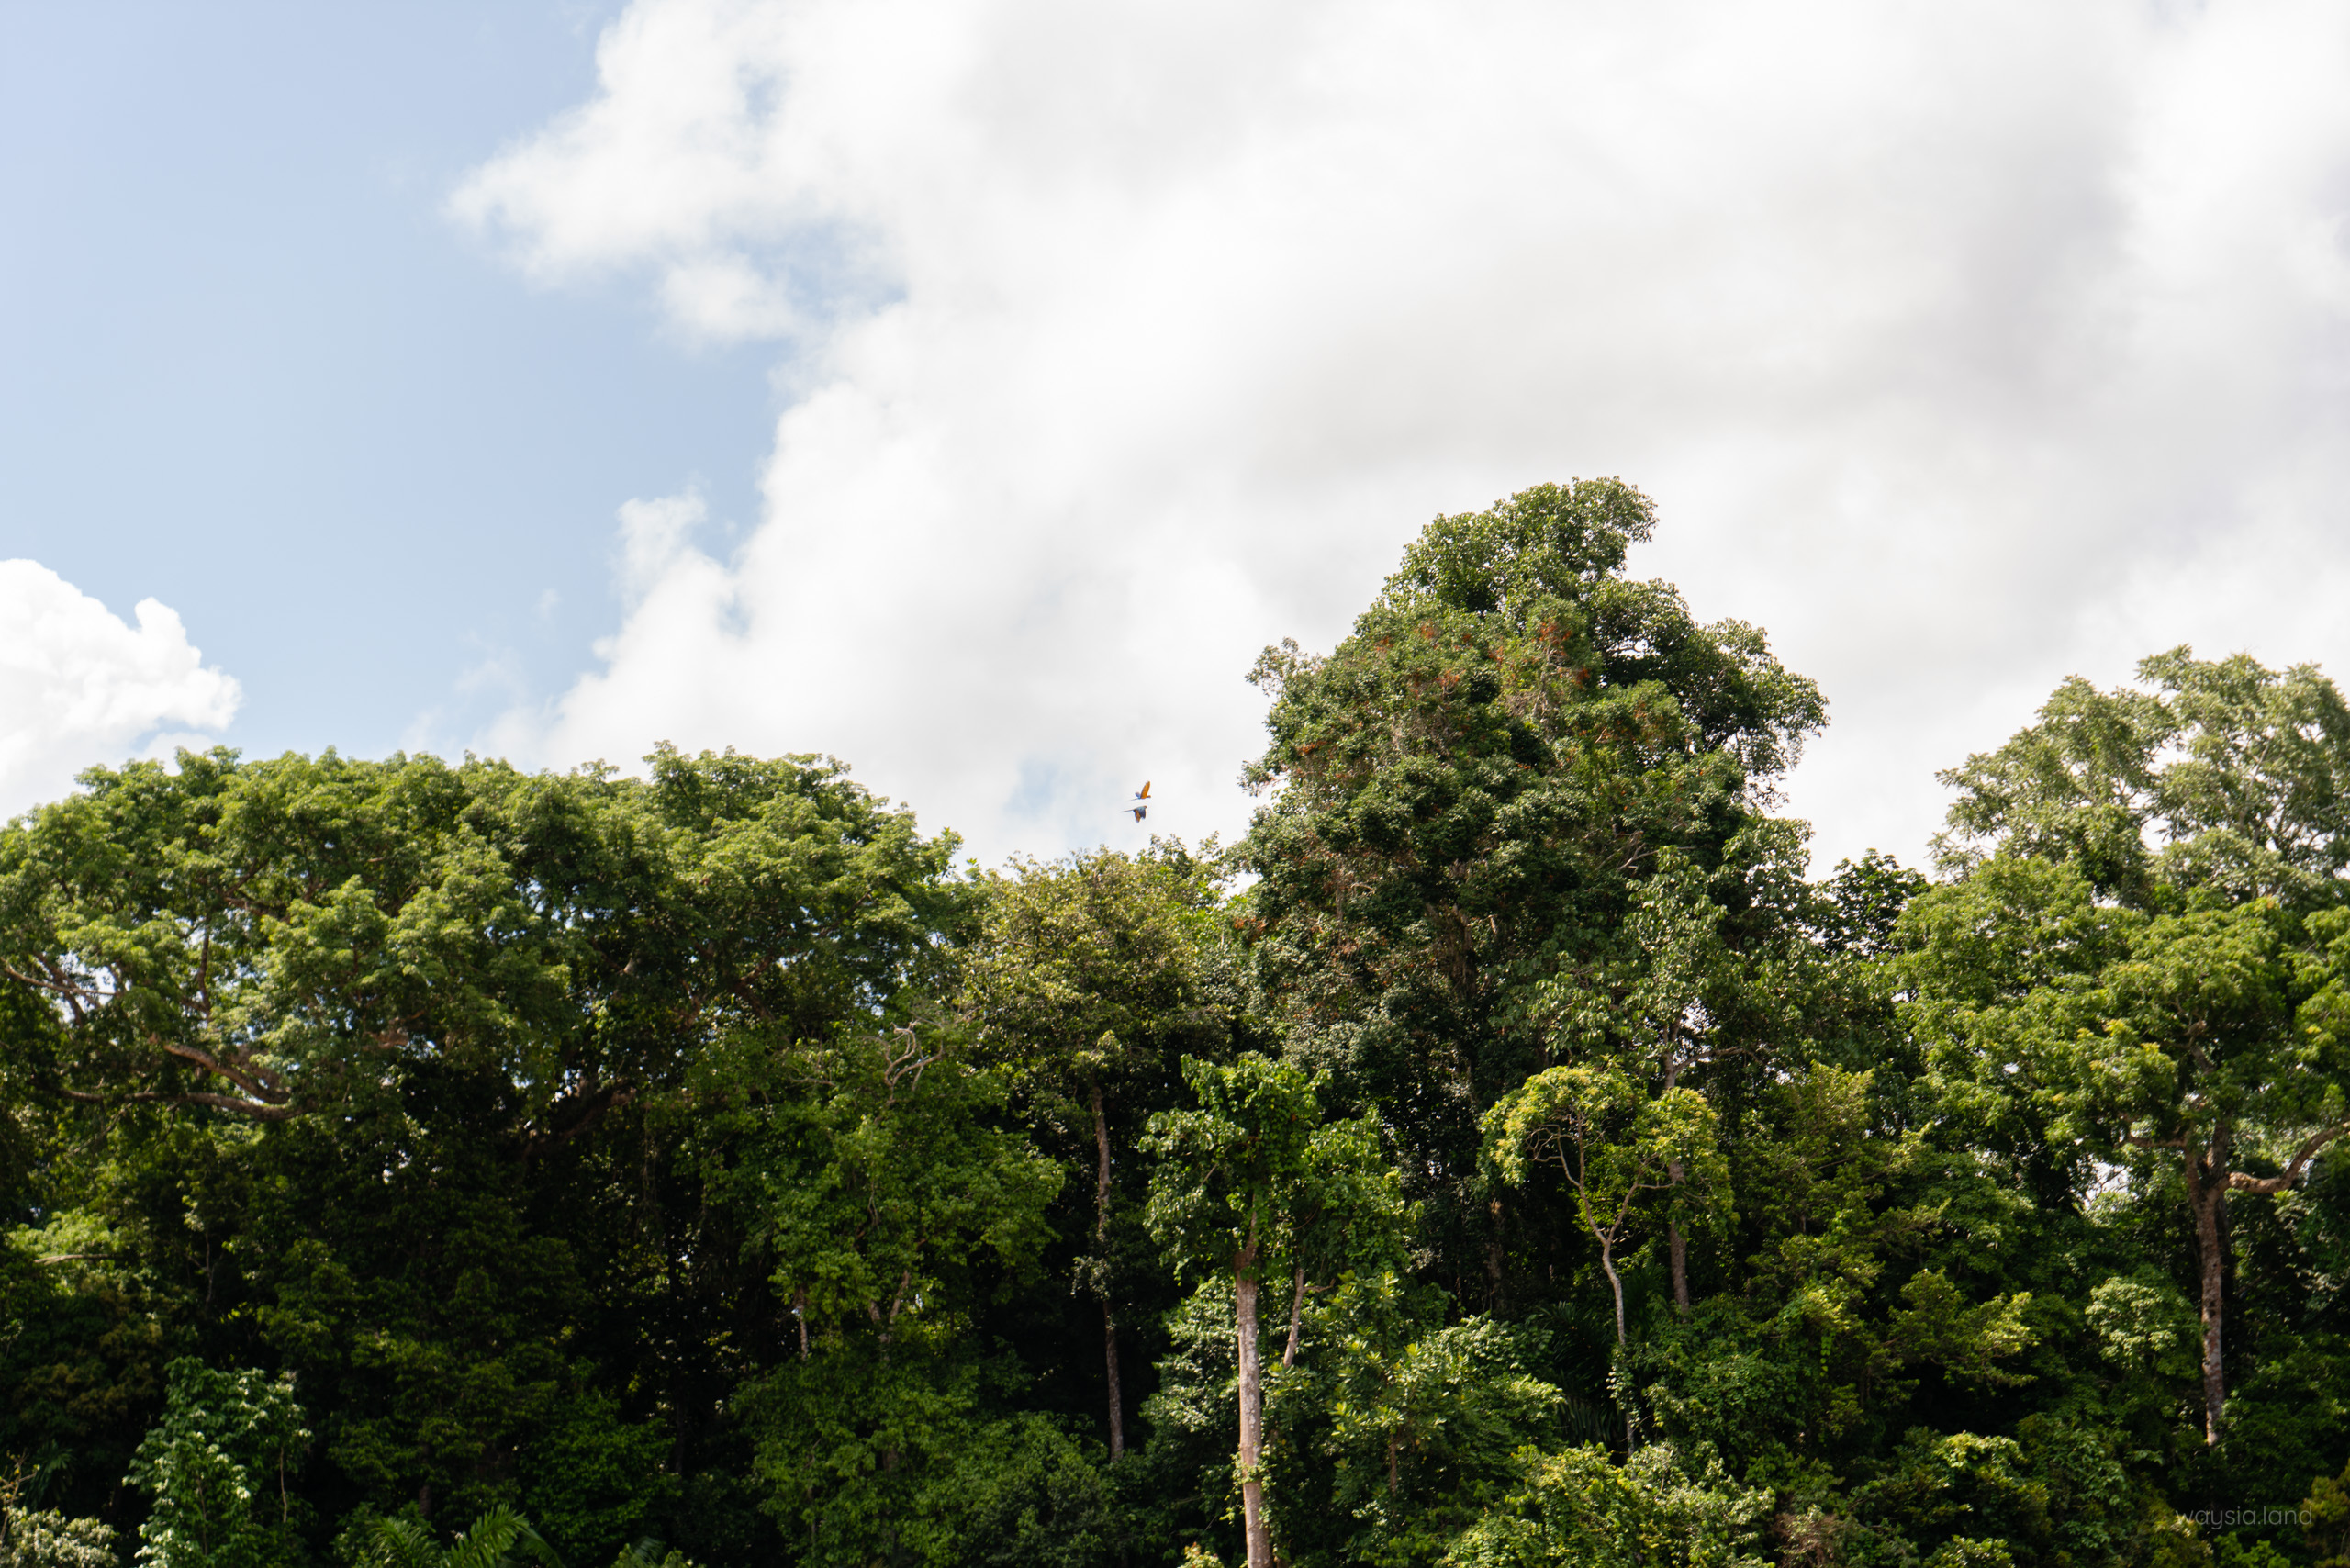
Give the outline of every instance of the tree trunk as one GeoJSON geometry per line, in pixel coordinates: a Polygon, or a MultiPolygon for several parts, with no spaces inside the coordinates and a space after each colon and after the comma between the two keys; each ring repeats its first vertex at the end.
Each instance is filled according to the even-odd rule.
{"type": "Polygon", "coordinates": [[[2218,1444],[2225,1394],[2223,1355],[2224,1206],[2227,1185],[2224,1138],[2216,1138],[2210,1151],[2190,1148],[2185,1152],[2185,1172],[2188,1199],[2195,1222],[2199,1263],[2202,1339],[2201,1372],[2208,1447],[2218,1444]]]}
{"type": "Polygon", "coordinates": [[[1492,1223],[1485,1249],[1485,1266],[1487,1276],[1486,1309],[1489,1315],[1499,1316],[1503,1310],[1503,1294],[1505,1279],[1505,1250],[1502,1226],[1504,1209],[1500,1199],[1490,1200],[1489,1208],[1492,1223]]]}
{"type": "Polygon", "coordinates": [[[1106,1240],[1112,1175],[1112,1164],[1103,1096],[1098,1080],[1089,1077],[1088,1083],[1097,1149],[1096,1218],[1094,1232],[1097,1259],[1095,1276],[1103,1313],[1110,1452],[1113,1463],[1121,1459],[1124,1450],[1122,1392],[1118,1343],[1107,1274],[1106,1240]]]}
{"type": "MultiPolygon", "coordinates": [[[[1603,1240],[1601,1250],[1602,1264],[1613,1294],[1616,1327],[1619,1355],[1628,1343],[1623,1285],[1612,1260],[1612,1243],[1603,1240]]],[[[1632,1413],[1628,1404],[1626,1410],[1626,1452],[1630,1454],[1635,1443],[1635,1435],[1632,1413]]]]}
{"type": "Polygon", "coordinates": [[[1124,1450],[1122,1395],[1117,1331],[1110,1305],[1105,1301],[1102,1305],[1106,1370],[1110,1457],[1113,1464],[1122,1457],[1124,1450]]]}
{"type": "Polygon", "coordinates": [[[1299,1352],[1303,1298],[1305,1291],[1305,1270],[1302,1261],[1294,1266],[1292,1299],[1286,1343],[1281,1364],[1285,1368],[1293,1366],[1299,1352]]]}
{"type": "MultiPolygon", "coordinates": [[[[1689,1315],[1691,1306],[1687,1275],[1686,1240],[1676,1221],[1668,1218],[1669,1255],[1676,1314],[1684,1320],[1689,1315]]],[[[1670,1189],[1677,1189],[1684,1180],[1684,1161],[1676,1158],[1667,1160],[1667,1172],[1670,1189]]],[[[1677,1056],[1668,1063],[1664,1078],[1664,1092],[1668,1096],[1676,1086],[1681,1065],[1677,1056]]]]}
{"type": "Polygon", "coordinates": [[[1273,1568],[1260,1470],[1262,1440],[1262,1383],[1259,1345],[1259,1282],[1256,1276],[1257,1250],[1252,1235],[1251,1243],[1236,1260],[1236,1322],[1237,1343],[1239,1417],[1239,1458],[1248,1568],[1273,1568]]]}
{"type": "Polygon", "coordinates": [[[1095,1239],[1098,1246],[1105,1241],[1112,1176],[1112,1159],[1106,1123],[1104,1100],[1098,1080],[1089,1079],[1088,1083],[1097,1150],[1096,1216],[1095,1239]]]}
{"type": "Polygon", "coordinates": [[[1616,1333],[1619,1349],[1628,1343],[1624,1292],[1620,1278],[1612,1261],[1612,1244],[1603,1241],[1601,1251],[1602,1266],[1613,1292],[1616,1333]]]}
{"type": "MultiPolygon", "coordinates": [[[[1668,1220],[1669,1252],[1674,1300],[1678,1316],[1685,1319],[1691,1312],[1691,1300],[1688,1282],[1686,1238],[1675,1221],[1668,1220]]],[[[1677,1183],[1679,1180],[1678,1160],[1673,1163],[1673,1179],[1677,1183]]]]}

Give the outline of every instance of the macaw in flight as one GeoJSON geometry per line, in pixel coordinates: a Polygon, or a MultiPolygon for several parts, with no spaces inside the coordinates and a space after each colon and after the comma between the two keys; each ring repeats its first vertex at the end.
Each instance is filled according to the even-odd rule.
{"type": "Polygon", "coordinates": [[[1128,808],[1132,811],[1135,821],[1140,823],[1147,817],[1151,784],[1147,779],[1141,790],[1134,793],[1133,800],[1140,803],[1128,808]]]}

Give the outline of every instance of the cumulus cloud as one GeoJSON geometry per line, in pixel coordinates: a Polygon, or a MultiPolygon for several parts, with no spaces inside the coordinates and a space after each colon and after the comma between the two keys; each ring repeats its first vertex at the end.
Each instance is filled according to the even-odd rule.
{"type": "Polygon", "coordinates": [[[0,642],[0,813],[12,814],[65,792],[78,771],[95,763],[114,762],[140,748],[167,750],[174,744],[204,744],[200,732],[223,729],[234,716],[241,696],[234,678],[204,664],[175,611],[150,598],[135,606],[135,629],[46,567],[28,559],[0,561],[0,622],[9,632],[0,642]]]}
{"type": "Polygon", "coordinates": [[[595,97],[477,170],[453,200],[540,281],[633,272],[691,333],[775,340],[791,400],[766,465],[764,515],[732,551],[703,548],[692,498],[635,502],[622,515],[623,621],[572,689],[485,739],[546,761],[633,756],[653,742],[833,752],[990,855],[1117,836],[1116,800],[1149,775],[1170,829],[1237,828],[1248,806],[1232,781],[1262,711],[1241,676],[1268,640],[1335,641],[1424,521],[1548,478],[1621,474],[1659,498],[1663,528],[1634,568],[1680,582],[1700,613],[1755,621],[1830,694],[1834,722],[1792,783],[1829,859],[1876,843],[1915,857],[1942,809],[1932,772],[2004,737],[2065,672],[2119,679],[2139,655],[2182,641],[2349,668],[2350,516],[2350,13],[2322,3],[1725,3],[1418,5],[1293,0],[1177,7],[1088,0],[640,0],[602,38],[595,97]]]}

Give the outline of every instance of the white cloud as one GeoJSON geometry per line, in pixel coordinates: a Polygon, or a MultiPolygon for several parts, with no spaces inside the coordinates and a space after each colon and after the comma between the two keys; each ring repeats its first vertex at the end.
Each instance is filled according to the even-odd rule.
{"type": "Polygon", "coordinates": [[[203,664],[175,611],[150,598],[135,606],[135,629],[51,571],[28,559],[0,561],[0,623],[9,629],[0,644],[0,813],[12,814],[65,792],[76,773],[92,764],[118,762],[128,753],[168,754],[175,745],[208,744],[204,733],[227,726],[241,698],[235,679],[203,664]]]}
{"type": "Polygon", "coordinates": [[[2340,588],[2350,583],[2350,14],[2325,3],[1817,4],[1147,5],[1068,0],[643,0],[604,36],[597,97],[477,172],[454,200],[541,280],[635,268],[689,331],[788,340],[787,385],[759,525],[722,560],[693,545],[697,501],[633,502],[624,520],[626,614],[593,671],[545,711],[516,711],[489,740],[547,761],[638,755],[653,741],[833,752],[990,854],[1124,835],[1115,801],[1150,775],[1169,828],[1193,834],[1246,821],[1233,776],[1259,738],[1245,668],[1268,640],[1335,641],[1421,522],[1542,479],[1620,473],[1659,498],[1665,522],[1635,568],[1680,581],[1701,613],[1759,621],[1836,706],[1792,793],[1831,857],[1876,843],[1914,857],[1941,811],[1931,771],[2003,737],[2068,670],[2116,679],[2138,655],[2183,640],[2350,668],[2340,588]]]}

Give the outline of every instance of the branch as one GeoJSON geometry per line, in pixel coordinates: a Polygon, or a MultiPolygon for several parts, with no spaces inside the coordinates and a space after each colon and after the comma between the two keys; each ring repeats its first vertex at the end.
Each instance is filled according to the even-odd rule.
{"type": "Polygon", "coordinates": [[[256,1100],[272,1104],[287,1103],[292,1099],[289,1092],[272,1085],[274,1075],[258,1068],[248,1071],[225,1062],[196,1047],[166,1041],[154,1041],[164,1054],[180,1058],[215,1075],[228,1079],[256,1100]]]}
{"type": "Polygon", "coordinates": [[[84,989],[67,985],[51,979],[37,978],[5,961],[0,961],[0,975],[29,988],[65,994],[84,989]]]}
{"type": "Polygon", "coordinates": [[[403,1022],[395,1022],[367,1036],[365,1043],[366,1048],[378,1051],[397,1051],[406,1048],[411,1040],[403,1022]]]}
{"type": "Polygon", "coordinates": [[[2267,1178],[2255,1178],[2243,1172],[2231,1172],[2227,1179],[2228,1186],[2233,1190],[2266,1195],[2277,1193],[2288,1188],[2300,1178],[2314,1157],[2332,1142],[2350,1131],[2350,1126],[2337,1125],[2311,1136],[2290,1160],[2284,1173],[2267,1178]]]}
{"type": "Polygon", "coordinates": [[[134,1103],[199,1104],[229,1111],[263,1121],[284,1121],[308,1113],[311,1107],[291,1101],[281,1104],[242,1100],[233,1096],[204,1092],[176,1093],[159,1091],[140,1091],[117,1094],[75,1089],[60,1083],[56,1091],[75,1103],[96,1104],[134,1103]]]}
{"type": "Polygon", "coordinates": [[[888,1324],[893,1326],[895,1319],[899,1315],[912,1281],[912,1269],[910,1265],[905,1268],[890,1303],[888,1315],[888,1324]]]}
{"type": "Polygon", "coordinates": [[[233,1112],[263,1121],[284,1121],[306,1113],[308,1108],[290,1100],[284,1103],[271,1103],[244,1101],[229,1095],[200,1092],[176,1095],[155,1093],[140,1093],[127,1097],[135,1100],[155,1100],[176,1103],[207,1105],[233,1112]]]}

